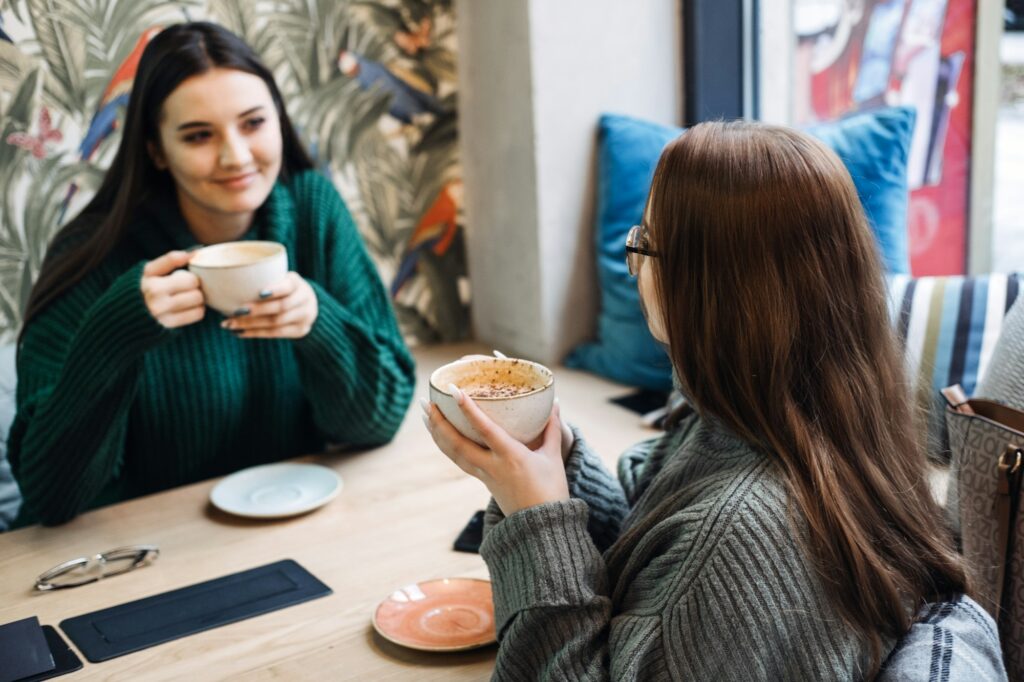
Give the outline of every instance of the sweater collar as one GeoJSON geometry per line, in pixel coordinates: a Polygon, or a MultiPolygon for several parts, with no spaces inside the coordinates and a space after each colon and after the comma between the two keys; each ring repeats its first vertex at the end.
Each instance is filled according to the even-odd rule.
{"type": "MultiPolygon", "coordinates": [[[[180,209],[177,197],[173,191],[153,192],[142,202],[131,230],[133,236],[149,253],[160,254],[173,250],[186,250],[202,246],[189,229],[180,209]]],[[[257,210],[251,227],[241,236],[239,240],[265,240],[285,242],[292,225],[294,204],[283,182],[277,181],[265,202],[257,210]]]]}

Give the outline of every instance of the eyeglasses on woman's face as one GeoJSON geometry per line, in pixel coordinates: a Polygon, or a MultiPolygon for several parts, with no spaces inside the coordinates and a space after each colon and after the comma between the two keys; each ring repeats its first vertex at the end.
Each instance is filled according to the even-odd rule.
{"type": "Polygon", "coordinates": [[[625,249],[626,249],[626,260],[628,271],[631,276],[636,277],[639,273],[643,256],[658,257],[659,253],[649,248],[648,230],[646,225],[641,224],[632,226],[627,234],[625,249]]]}

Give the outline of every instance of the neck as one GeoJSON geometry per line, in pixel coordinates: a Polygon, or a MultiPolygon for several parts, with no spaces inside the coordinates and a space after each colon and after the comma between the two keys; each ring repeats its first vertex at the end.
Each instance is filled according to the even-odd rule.
{"type": "Polygon", "coordinates": [[[183,217],[190,231],[200,244],[213,244],[239,240],[251,227],[256,212],[252,211],[238,214],[224,214],[206,210],[190,201],[183,201],[179,191],[178,203],[183,217]]]}

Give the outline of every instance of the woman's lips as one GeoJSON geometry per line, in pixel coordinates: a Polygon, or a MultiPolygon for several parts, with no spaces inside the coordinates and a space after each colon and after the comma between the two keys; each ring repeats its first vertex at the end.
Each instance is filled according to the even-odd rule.
{"type": "Polygon", "coordinates": [[[252,172],[213,181],[219,185],[228,189],[235,190],[239,190],[247,188],[254,182],[257,176],[257,171],[252,172]]]}

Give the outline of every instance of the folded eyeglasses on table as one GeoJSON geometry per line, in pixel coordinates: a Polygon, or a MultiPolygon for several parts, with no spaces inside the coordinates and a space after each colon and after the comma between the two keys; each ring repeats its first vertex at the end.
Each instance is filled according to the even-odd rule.
{"type": "Polygon", "coordinates": [[[159,548],[154,545],[137,545],[117,548],[87,557],[78,557],[62,563],[41,574],[36,580],[35,589],[41,591],[48,591],[75,587],[95,582],[107,577],[118,575],[153,563],[159,556],[159,548]]]}

